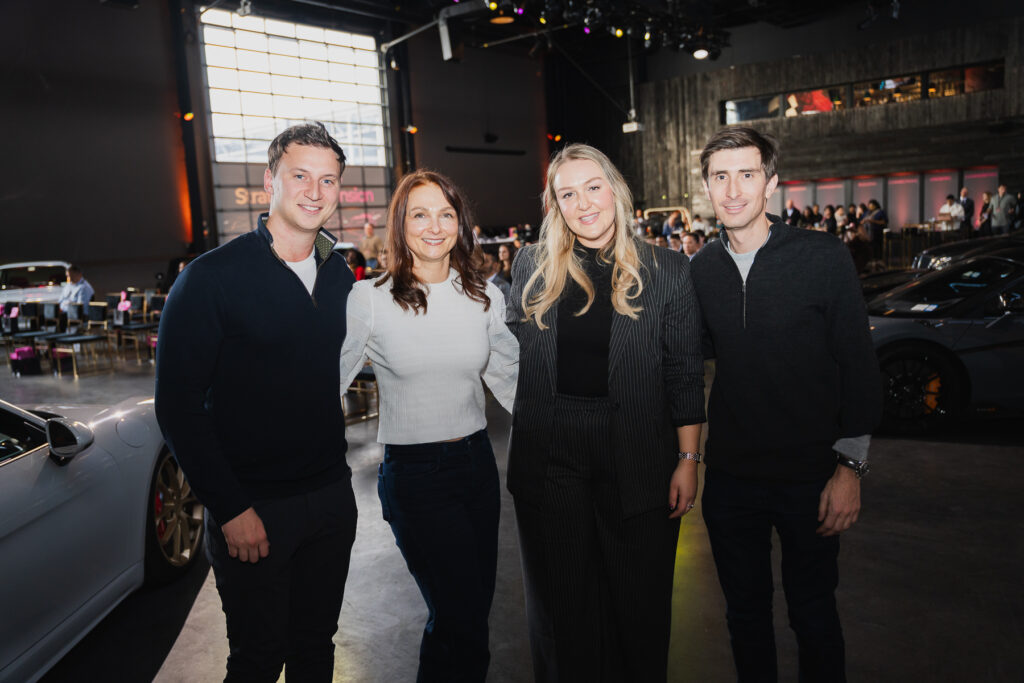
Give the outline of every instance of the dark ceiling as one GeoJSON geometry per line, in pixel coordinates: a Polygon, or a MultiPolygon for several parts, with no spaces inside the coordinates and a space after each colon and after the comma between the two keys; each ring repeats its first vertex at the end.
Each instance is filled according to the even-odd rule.
{"type": "MultiPolygon", "coordinates": [[[[707,46],[713,59],[721,48],[729,44],[729,29],[756,22],[764,22],[786,28],[807,24],[829,16],[851,5],[863,5],[866,19],[872,16],[890,16],[899,10],[900,0],[496,0],[492,2],[485,0],[250,0],[259,9],[270,7],[292,14],[333,15],[360,22],[391,24],[393,36],[446,16],[456,41],[473,46],[509,42],[535,35],[557,34],[562,42],[569,41],[585,51],[587,38],[612,35],[630,39],[650,52],[664,48],[690,51],[699,46],[707,46]],[[502,25],[491,22],[500,16],[512,20],[502,25]]],[[[213,4],[236,5],[240,0],[216,0],[213,4]]],[[[534,40],[521,43],[528,48],[534,40]]]]}

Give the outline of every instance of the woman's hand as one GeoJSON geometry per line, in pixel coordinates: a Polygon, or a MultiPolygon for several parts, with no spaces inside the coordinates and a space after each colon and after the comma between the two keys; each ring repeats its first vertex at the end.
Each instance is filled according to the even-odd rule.
{"type": "Polygon", "coordinates": [[[670,480],[669,507],[672,512],[669,516],[670,519],[679,518],[688,513],[695,506],[698,484],[697,462],[683,458],[678,464],[670,480]]]}

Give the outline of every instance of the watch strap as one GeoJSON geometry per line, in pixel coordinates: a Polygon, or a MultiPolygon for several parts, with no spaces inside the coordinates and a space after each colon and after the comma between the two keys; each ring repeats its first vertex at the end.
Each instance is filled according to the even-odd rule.
{"type": "Polygon", "coordinates": [[[701,453],[691,452],[684,452],[680,451],[678,454],[678,458],[680,461],[685,460],[691,460],[699,464],[703,461],[703,457],[701,453]]]}

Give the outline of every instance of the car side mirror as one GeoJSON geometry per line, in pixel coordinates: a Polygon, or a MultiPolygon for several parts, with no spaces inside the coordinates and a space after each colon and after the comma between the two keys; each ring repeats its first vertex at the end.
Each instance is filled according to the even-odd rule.
{"type": "Polygon", "coordinates": [[[60,418],[51,418],[46,421],[46,436],[50,447],[51,457],[60,465],[65,465],[75,456],[90,446],[94,440],[94,434],[91,428],[82,422],[60,418]]]}

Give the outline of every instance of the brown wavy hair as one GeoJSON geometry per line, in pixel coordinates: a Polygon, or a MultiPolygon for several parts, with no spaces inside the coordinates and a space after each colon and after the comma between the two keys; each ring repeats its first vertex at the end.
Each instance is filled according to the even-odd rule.
{"type": "Polygon", "coordinates": [[[427,313],[427,299],[423,285],[413,273],[413,255],[407,244],[405,232],[405,218],[411,191],[417,187],[431,184],[437,186],[456,212],[458,219],[458,233],[454,247],[449,254],[450,264],[457,272],[456,282],[469,298],[482,304],[487,311],[491,303],[486,293],[486,281],[477,271],[474,265],[473,255],[475,243],[473,232],[473,219],[469,208],[457,186],[446,176],[430,170],[417,170],[403,177],[400,181],[389,206],[386,225],[388,258],[387,272],[378,279],[374,287],[380,287],[391,281],[390,290],[395,302],[404,310],[427,313]]]}

